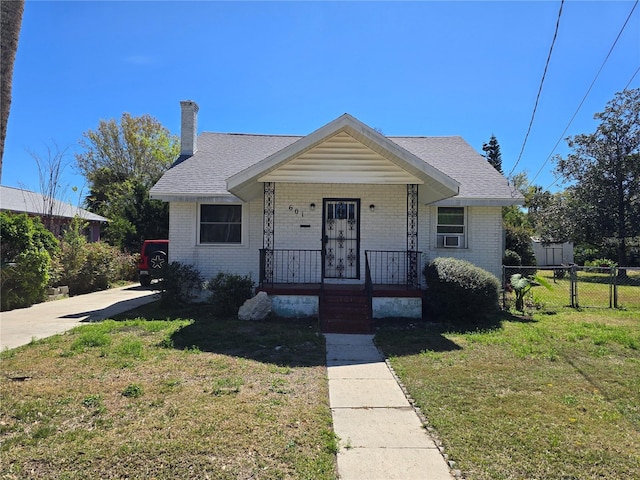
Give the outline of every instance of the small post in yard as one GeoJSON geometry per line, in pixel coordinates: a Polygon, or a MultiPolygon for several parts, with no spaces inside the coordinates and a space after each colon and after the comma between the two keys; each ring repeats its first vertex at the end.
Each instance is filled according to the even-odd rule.
{"type": "Polygon", "coordinates": [[[610,289],[612,289],[613,305],[612,305],[610,300],[610,309],[612,307],[618,309],[618,286],[617,282],[618,274],[618,268],[614,266],[611,270],[611,284],[610,289]]]}
{"type": "Polygon", "coordinates": [[[577,266],[572,264],[570,271],[570,281],[571,303],[571,308],[578,308],[579,304],[578,303],[578,293],[577,270],[577,266]]]}
{"type": "Polygon", "coordinates": [[[502,264],[502,303],[503,309],[506,309],[506,266],[502,264]]]}

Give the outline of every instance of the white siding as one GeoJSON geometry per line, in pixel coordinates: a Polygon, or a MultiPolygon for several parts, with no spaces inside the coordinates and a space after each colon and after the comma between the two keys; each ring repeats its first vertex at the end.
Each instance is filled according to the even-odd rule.
{"type": "Polygon", "coordinates": [[[352,183],[356,181],[362,184],[416,184],[424,182],[354,138],[344,131],[326,140],[319,145],[307,151],[259,179],[262,182],[289,182],[318,184],[337,183],[352,183]]]}

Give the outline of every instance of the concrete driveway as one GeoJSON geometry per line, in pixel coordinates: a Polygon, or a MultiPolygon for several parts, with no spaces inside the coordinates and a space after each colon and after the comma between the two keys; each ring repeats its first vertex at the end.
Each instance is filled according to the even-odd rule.
{"type": "Polygon", "coordinates": [[[61,333],[84,323],[104,319],[151,302],[159,298],[158,294],[146,287],[135,284],[127,286],[38,304],[28,308],[14,310],[0,313],[0,350],[11,349],[28,343],[33,339],[39,339],[61,333]]]}

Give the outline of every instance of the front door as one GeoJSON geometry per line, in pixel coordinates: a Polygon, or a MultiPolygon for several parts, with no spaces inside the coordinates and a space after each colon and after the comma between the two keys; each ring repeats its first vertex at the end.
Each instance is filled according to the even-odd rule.
{"type": "Polygon", "coordinates": [[[360,279],[360,244],[359,240],[360,228],[360,199],[323,199],[323,274],[324,278],[343,279],[360,279]]]}

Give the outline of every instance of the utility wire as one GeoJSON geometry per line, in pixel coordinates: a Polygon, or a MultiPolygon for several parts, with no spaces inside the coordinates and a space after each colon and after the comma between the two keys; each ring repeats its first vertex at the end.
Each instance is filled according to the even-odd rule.
{"type": "MultiPolygon", "coordinates": [[[[634,73],[624,88],[626,91],[634,79],[636,75],[640,72],[640,66],[639,66],[634,73]]],[[[550,185],[545,188],[545,190],[548,190],[560,180],[560,175],[554,175],[554,180],[550,185]]],[[[538,171],[539,175],[540,171],[538,171]]]]}
{"type": "MultiPolygon", "coordinates": [[[[636,0],[629,14],[611,47],[589,87],[573,115],[552,150],[535,175],[529,182],[533,183],[552,156],[558,146],[563,139],[567,131],[576,117],[581,108],[597,80],[628,23],[638,3],[638,0],[636,0]]],[[[624,89],[628,87],[633,80],[640,69],[639,67],[628,82],[624,89]]]]}
{"type": "MultiPolygon", "coordinates": [[[[634,79],[636,75],[640,72],[640,65],[637,70],[634,73],[629,81],[624,88],[624,90],[628,89],[628,88],[634,79]]],[[[636,3],[637,5],[637,2],[636,3]]]]}
{"type": "Polygon", "coordinates": [[[521,150],[517,160],[508,175],[510,177],[521,159],[525,148],[526,143],[532,127],[535,115],[539,101],[543,85],[546,75],[554,45],[556,40],[559,28],[560,18],[561,18],[564,0],[561,0],[561,2],[559,10],[554,34],[544,69],[536,99],[527,132],[526,133],[521,150]]]}

